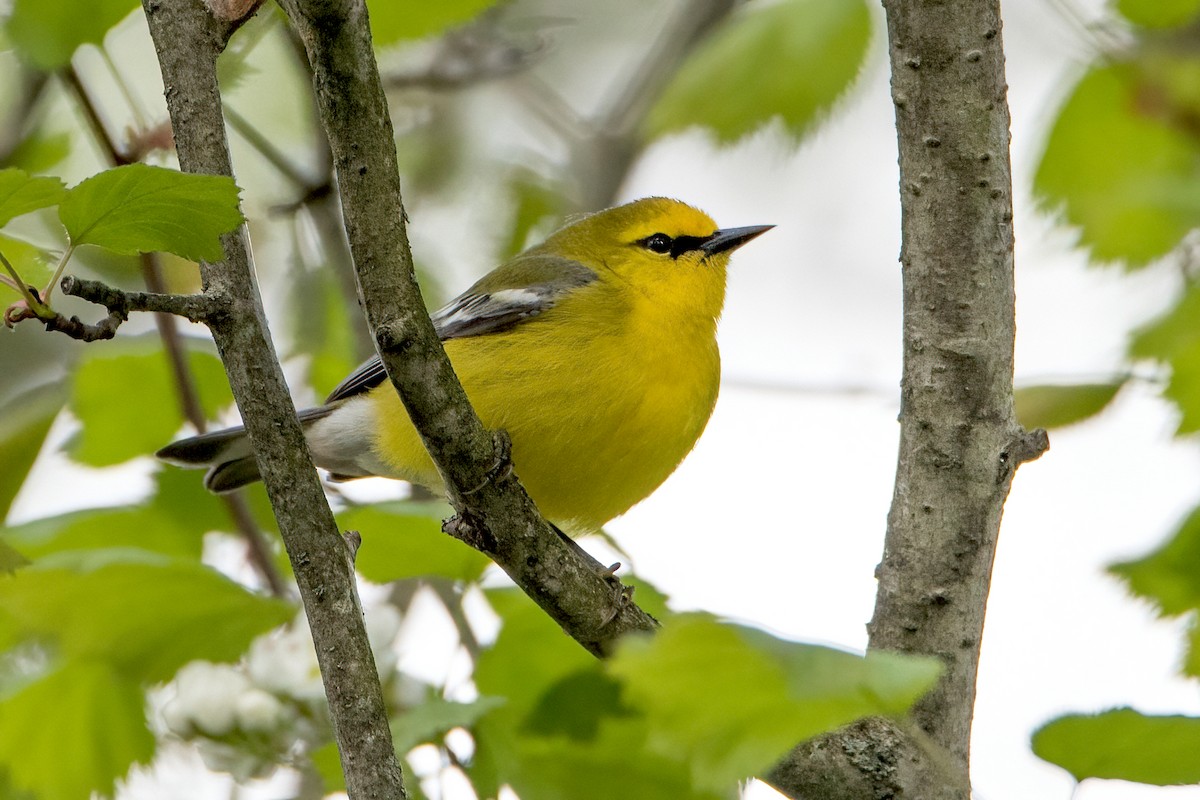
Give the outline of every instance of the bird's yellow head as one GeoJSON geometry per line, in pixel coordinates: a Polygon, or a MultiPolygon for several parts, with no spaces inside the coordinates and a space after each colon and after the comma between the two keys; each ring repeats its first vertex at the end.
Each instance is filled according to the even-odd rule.
{"type": "Polygon", "coordinates": [[[773,226],[760,226],[721,230],[707,214],[678,200],[654,197],[643,199],[582,217],[552,235],[543,246],[558,254],[574,259],[596,271],[602,281],[613,283],[669,312],[677,311],[694,318],[714,320],[719,316],[724,302],[727,266],[733,250],[773,226]]]}

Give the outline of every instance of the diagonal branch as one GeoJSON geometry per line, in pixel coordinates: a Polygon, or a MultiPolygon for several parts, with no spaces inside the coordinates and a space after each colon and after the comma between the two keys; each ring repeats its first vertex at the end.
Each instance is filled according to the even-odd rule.
{"type": "Polygon", "coordinates": [[[280,0],[304,42],[313,71],[315,92],[334,158],[349,239],[364,308],[388,373],[445,482],[458,515],[447,529],[494,559],[516,583],[582,645],[597,655],[608,652],[622,632],[653,629],[657,625],[650,616],[615,593],[596,564],[552,532],[510,471],[503,439],[484,430],[452,370],[428,316],[414,276],[404,221],[393,133],[374,55],[363,0],[280,0]]]}

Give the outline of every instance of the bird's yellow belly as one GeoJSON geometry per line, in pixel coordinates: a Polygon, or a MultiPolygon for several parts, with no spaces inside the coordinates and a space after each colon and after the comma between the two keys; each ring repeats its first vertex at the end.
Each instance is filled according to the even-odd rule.
{"type": "MultiPolygon", "coordinates": [[[[577,531],[592,530],[629,509],[660,485],[690,451],[706,425],[716,400],[720,364],[712,337],[677,342],[671,353],[656,353],[658,363],[645,363],[650,356],[638,351],[636,339],[620,343],[601,337],[572,342],[542,340],[530,329],[509,334],[448,341],[445,347],[470,399],[485,426],[509,432],[515,471],[543,514],[562,528],[577,531]]],[[[377,453],[401,477],[437,489],[439,478],[390,384],[374,390],[371,397],[381,421],[377,453]]]]}

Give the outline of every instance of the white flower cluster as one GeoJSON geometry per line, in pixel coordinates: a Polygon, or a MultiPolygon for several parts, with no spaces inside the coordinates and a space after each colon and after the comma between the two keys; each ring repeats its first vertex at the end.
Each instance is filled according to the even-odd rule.
{"type": "MultiPolygon", "coordinates": [[[[307,621],[301,613],[294,623],[255,639],[242,663],[229,665],[196,660],[182,668],[165,691],[168,698],[161,711],[168,732],[196,743],[208,767],[230,773],[239,779],[263,776],[297,753],[328,740],[329,728],[323,686],[307,621]]],[[[381,604],[367,610],[365,624],[379,673],[386,688],[400,681],[394,644],[402,622],[399,611],[391,604],[381,604]]]]}

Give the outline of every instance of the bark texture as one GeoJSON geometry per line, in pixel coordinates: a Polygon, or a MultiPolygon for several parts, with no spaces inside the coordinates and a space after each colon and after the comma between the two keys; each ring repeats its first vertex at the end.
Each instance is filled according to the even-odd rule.
{"type": "Polygon", "coordinates": [[[366,8],[362,0],[279,0],[305,43],[320,112],[333,155],[347,232],[359,284],[359,295],[387,371],[447,486],[458,516],[447,524],[447,531],[489,555],[510,577],[575,639],[597,656],[608,652],[623,632],[653,630],[657,623],[603,577],[603,567],[559,538],[542,519],[512,472],[505,436],[485,430],[467,400],[433,328],[415,280],[402,207],[393,132],[372,46],[366,8]]]}
{"type": "MultiPolygon", "coordinates": [[[[349,549],[338,532],[294,413],[280,413],[293,407],[266,325],[244,228],[224,238],[225,262],[200,265],[206,295],[213,300],[207,317],[244,422],[257,453],[260,470],[292,564],[314,640],[350,798],[405,798],[399,764],[392,743],[382,692],[363,622],[349,549]]],[[[235,23],[214,20],[201,0],[145,0],[144,9],[160,63],[181,169],[189,172],[232,175],[215,64],[235,23]]]]}
{"type": "Polygon", "coordinates": [[[946,666],[941,682],[913,710],[913,730],[882,720],[866,720],[799,746],[767,778],[790,797],[835,800],[855,798],[969,799],[969,745],[981,635],[1002,509],[1017,465],[1040,455],[1048,446],[1045,431],[1025,432],[1014,419],[1012,393],[1014,317],[1012,201],[1008,114],[999,0],[885,0],[901,176],[903,303],[904,311],[899,458],[874,616],[869,626],[869,648],[938,656],[946,666]]]}
{"type": "Polygon", "coordinates": [[[901,436],[895,488],[869,641],[870,648],[936,655],[947,667],[938,687],[918,704],[913,713],[918,726],[966,770],[982,627],[1001,515],[1016,466],[1041,454],[1047,446],[1045,432],[1026,433],[1016,422],[1013,410],[1014,310],[1012,200],[1008,113],[999,0],[887,0],[886,8],[901,175],[904,299],[904,358],[901,391],[901,436]]]}

